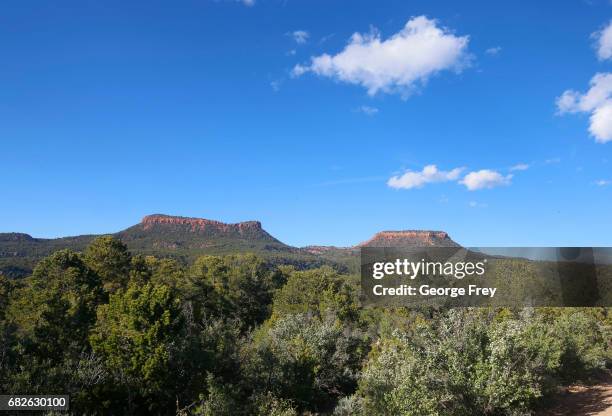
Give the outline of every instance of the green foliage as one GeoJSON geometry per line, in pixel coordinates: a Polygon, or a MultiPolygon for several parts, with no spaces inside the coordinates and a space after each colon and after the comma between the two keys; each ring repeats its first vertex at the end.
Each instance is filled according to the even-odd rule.
{"type": "Polygon", "coordinates": [[[148,261],[146,257],[140,255],[136,255],[131,257],[130,267],[129,272],[129,282],[138,285],[143,285],[147,283],[151,280],[152,272],[151,268],[148,261]]]}
{"type": "Polygon", "coordinates": [[[62,250],[41,261],[34,271],[33,276],[21,282],[10,291],[10,301],[6,309],[4,321],[0,322],[0,336],[2,340],[2,372],[0,390],[13,393],[24,392],[52,394],[69,390],[75,379],[70,372],[70,363],[76,362],[82,354],[87,353],[89,346],[87,340],[89,331],[95,322],[95,310],[99,303],[103,301],[103,293],[100,280],[96,274],[85,265],[80,255],[68,250],[62,250]]]}
{"type": "Polygon", "coordinates": [[[206,296],[210,306],[214,308],[217,315],[235,319],[242,324],[243,328],[252,327],[264,321],[269,315],[269,307],[278,278],[278,274],[270,270],[269,266],[256,256],[248,255],[234,255],[221,257],[205,256],[198,258],[189,271],[190,282],[196,293],[206,296]]]}
{"type": "Polygon", "coordinates": [[[294,271],[290,274],[286,284],[274,295],[273,310],[273,319],[291,314],[313,313],[320,317],[324,316],[326,312],[331,311],[344,321],[356,321],[358,314],[358,308],[355,292],[351,286],[347,284],[345,276],[341,277],[336,271],[328,267],[304,271],[294,271]]]}
{"type": "Polygon", "coordinates": [[[254,414],[258,416],[298,416],[298,413],[292,404],[291,400],[280,399],[268,392],[255,398],[254,401],[255,410],[254,414]]]}
{"type": "Polygon", "coordinates": [[[136,393],[142,396],[162,401],[167,400],[168,388],[173,385],[172,362],[176,353],[176,344],[181,334],[182,318],[179,301],[170,287],[150,283],[141,287],[131,286],[127,290],[111,295],[109,304],[98,307],[98,318],[90,339],[94,351],[105,359],[106,364],[118,382],[126,386],[132,394],[136,393]]]}
{"type": "Polygon", "coordinates": [[[595,310],[582,311],[566,308],[561,313],[559,317],[552,322],[556,339],[561,344],[560,371],[560,377],[566,382],[586,377],[594,371],[605,367],[612,362],[612,351],[610,347],[610,340],[612,340],[612,327],[603,323],[602,318],[595,314],[595,310]]]}
{"type": "Polygon", "coordinates": [[[6,277],[0,273],[0,322],[4,320],[5,312],[9,302],[9,298],[14,286],[12,282],[6,277]]]}
{"type": "Polygon", "coordinates": [[[207,395],[201,397],[201,403],[197,406],[191,414],[195,416],[231,416],[235,414],[238,404],[234,396],[235,394],[230,385],[221,383],[217,380],[209,373],[206,379],[207,391],[207,395]]]}
{"type": "MultiPolygon", "coordinates": [[[[12,281],[0,274],[0,391],[11,393],[70,393],[73,414],[149,415],[220,415],[295,416],[299,414],[358,415],[528,415],[562,384],[584,379],[611,364],[611,316],[609,308],[545,308],[533,310],[454,309],[443,313],[430,308],[358,308],[358,277],[343,275],[328,267],[300,271],[291,266],[274,266],[261,257],[248,254],[200,257],[186,268],[181,260],[130,254],[125,245],[111,236],[95,239],[82,255],[69,250],[58,251],[40,261],[31,277],[12,281]]],[[[27,237],[10,235],[33,244],[27,237]]]]}
{"type": "Polygon", "coordinates": [[[100,278],[106,291],[113,293],[119,289],[126,287],[130,276],[131,262],[131,255],[123,242],[110,236],[103,236],[95,239],[89,244],[84,253],[83,258],[88,267],[94,271],[100,278]]]}
{"type": "Polygon", "coordinates": [[[333,416],[351,416],[363,414],[363,409],[362,400],[359,396],[354,395],[350,396],[344,397],[339,400],[333,412],[333,416]]]}
{"type": "MultiPolygon", "coordinates": [[[[359,393],[363,400],[365,414],[382,415],[386,414],[409,415],[462,415],[485,414],[508,415],[528,413],[541,397],[551,392],[565,373],[563,358],[569,349],[575,350],[574,341],[568,341],[567,336],[576,338],[567,331],[567,323],[562,321],[552,326],[545,320],[526,311],[519,317],[500,320],[491,319],[482,311],[454,310],[435,320],[418,326],[413,334],[397,332],[393,337],[384,340],[373,350],[360,380],[359,393]]],[[[603,343],[581,342],[580,357],[598,357],[602,366],[603,343]]],[[[589,338],[601,340],[604,335],[598,328],[591,327],[589,338]]],[[[584,330],[584,316],[571,315],[570,319],[584,330]]]]}
{"type": "Polygon", "coordinates": [[[78,254],[67,250],[62,250],[41,261],[26,285],[15,293],[7,312],[7,320],[16,325],[26,353],[38,354],[42,358],[60,359],[67,354],[67,349],[73,349],[78,353],[86,342],[90,328],[95,321],[95,311],[102,298],[101,282],[96,274],[88,268],[78,254]]]}
{"type": "Polygon", "coordinates": [[[251,386],[258,386],[263,392],[271,391],[276,397],[294,400],[300,408],[310,408],[314,410],[320,406],[329,404],[330,400],[344,392],[350,392],[354,387],[361,357],[361,338],[335,323],[333,315],[325,320],[306,315],[288,315],[262,326],[254,335],[251,342],[246,345],[243,351],[244,361],[244,373],[251,386]]]}

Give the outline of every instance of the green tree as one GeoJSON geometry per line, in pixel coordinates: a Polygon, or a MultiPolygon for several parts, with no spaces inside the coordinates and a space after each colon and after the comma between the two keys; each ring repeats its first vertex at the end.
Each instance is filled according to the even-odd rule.
{"type": "Polygon", "coordinates": [[[5,332],[5,341],[11,346],[8,355],[13,357],[9,364],[13,370],[7,380],[5,387],[7,392],[29,391],[33,393],[40,392],[46,394],[64,392],[69,389],[73,376],[67,369],[66,363],[77,360],[81,355],[89,350],[88,337],[89,331],[95,321],[95,311],[98,304],[102,301],[103,293],[98,276],[86,266],[79,255],[69,250],[61,250],[42,260],[36,267],[31,277],[26,279],[21,287],[14,291],[6,311],[5,332]]]}
{"type": "Polygon", "coordinates": [[[125,292],[121,291],[111,295],[109,304],[101,305],[98,309],[98,319],[90,338],[93,350],[105,359],[107,367],[113,372],[117,381],[128,390],[128,410],[130,414],[139,400],[146,400],[151,411],[158,411],[171,403],[174,397],[176,378],[181,376],[173,373],[176,363],[178,338],[180,339],[183,320],[180,303],[173,290],[168,286],[149,283],[141,287],[131,286],[125,292]]]}
{"type": "Polygon", "coordinates": [[[89,330],[95,321],[95,310],[103,297],[100,279],[93,271],[86,266],[80,255],[69,250],[61,250],[42,260],[36,267],[26,286],[15,293],[7,312],[9,320],[17,326],[19,335],[23,340],[28,352],[34,352],[47,359],[61,360],[71,351],[79,353],[86,347],[89,330]]]}
{"type": "Polygon", "coordinates": [[[130,276],[131,262],[131,256],[125,244],[119,240],[111,236],[101,236],[92,241],[86,249],[83,256],[85,263],[101,278],[105,291],[112,293],[121,288],[126,288],[130,276]]]}
{"type": "Polygon", "coordinates": [[[329,316],[324,320],[304,314],[302,315],[288,315],[265,324],[254,333],[251,342],[243,349],[243,369],[246,383],[261,393],[269,392],[275,397],[293,401],[300,409],[321,410],[329,407],[338,396],[352,392],[355,386],[356,376],[363,356],[362,339],[359,333],[355,333],[339,325],[334,316],[329,316]]]}
{"type": "Polygon", "coordinates": [[[260,258],[251,254],[246,255],[212,256],[203,256],[197,259],[189,272],[190,282],[200,295],[207,298],[207,302],[213,302],[216,313],[222,316],[237,319],[243,328],[253,327],[262,322],[269,316],[271,302],[277,276],[260,258]]]}
{"type": "MultiPolygon", "coordinates": [[[[417,324],[412,333],[398,331],[391,337],[380,340],[372,351],[359,381],[359,393],[365,415],[396,415],[505,415],[528,414],[541,398],[552,392],[558,384],[564,353],[569,345],[557,328],[526,309],[517,317],[505,316],[502,320],[484,310],[453,310],[431,320],[417,324]]],[[[595,349],[589,352],[583,351],[584,356],[591,354],[602,356],[602,352],[595,349]]],[[[592,327],[589,332],[599,332],[592,327]]],[[[582,329],[589,327],[581,324],[582,329]]]]}
{"type": "Polygon", "coordinates": [[[290,314],[296,314],[311,313],[321,317],[330,311],[344,322],[355,322],[358,318],[358,310],[357,297],[351,286],[347,284],[345,276],[341,276],[329,266],[316,269],[304,271],[294,271],[290,274],[286,284],[275,294],[272,309],[272,319],[290,314]]]}
{"type": "Polygon", "coordinates": [[[131,258],[129,281],[130,283],[141,286],[147,283],[151,280],[152,274],[152,270],[145,256],[140,255],[136,255],[131,258]]]}
{"type": "Polygon", "coordinates": [[[0,272],[0,323],[4,320],[5,315],[5,311],[8,305],[12,290],[14,286],[12,282],[0,272]]]}
{"type": "Polygon", "coordinates": [[[151,274],[150,277],[150,281],[155,284],[168,286],[176,289],[181,288],[185,285],[184,272],[180,264],[175,259],[167,258],[160,259],[150,256],[146,256],[145,262],[149,269],[151,274]]]}
{"type": "Polygon", "coordinates": [[[11,363],[11,356],[10,358],[12,340],[11,327],[5,323],[5,311],[8,306],[12,291],[14,286],[10,280],[0,273],[0,391],[6,390],[3,387],[9,374],[9,370],[11,363]]]}

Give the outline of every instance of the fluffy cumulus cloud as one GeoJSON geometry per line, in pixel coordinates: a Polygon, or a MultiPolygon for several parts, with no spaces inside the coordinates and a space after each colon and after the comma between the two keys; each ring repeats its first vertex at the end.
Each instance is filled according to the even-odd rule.
{"type": "Polygon", "coordinates": [[[513,176],[510,174],[505,176],[496,171],[485,169],[468,173],[460,182],[461,184],[465,185],[468,190],[473,191],[483,189],[487,189],[510,184],[513,176]]]}
{"type": "Polygon", "coordinates": [[[612,59],[612,19],[607,26],[602,30],[594,34],[597,40],[597,53],[600,60],[607,60],[612,59]]]}
{"type": "Polygon", "coordinates": [[[432,75],[445,70],[461,71],[469,62],[467,50],[469,40],[468,36],[457,36],[445,28],[439,26],[437,22],[424,16],[419,16],[409,20],[399,32],[384,40],[376,29],[368,34],[354,33],[344,49],[335,55],[325,54],[311,58],[311,62],[304,65],[296,65],[293,70],[293,76],[300,76],[307,72],[344,82],[361,86],[367,89],[368,94],[373,95],[379,92],[398,93],[405,97],[419,84],[425,83],[432,75]]]}
{"type": "Polygon", "coordinates": [[[439,171],[436,165],[426,165],[422,171],[408,171],[401,175],[391,177],[387,183],[389,187],[400,189],[407,189],[420,188],[429,183],[453,181],[457,180],[462,172],[463,168],[456,168],[449,171],[439,171]]]}
{"type": "Polygon", "coordinates": [[[561,96],[557,98],[557,106],[560,114],[580,112],[590,113],[590,123],[589,132],[594,137],[597,142],[604,143],[612,140],[612,73],[598,73],[590,80],[590,88],[586,93],[582,94],[573,90],[567,90],[561,96]]]}

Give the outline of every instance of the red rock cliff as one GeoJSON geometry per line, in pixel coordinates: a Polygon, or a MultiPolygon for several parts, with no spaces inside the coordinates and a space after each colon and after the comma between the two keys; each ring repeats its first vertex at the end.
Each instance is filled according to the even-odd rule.
{"type": "Polygon", "coordinates": [[[379,247],[424,246],[456,246],[457,244],[450,238],[446,232],[440,231],[405,230],[407,231],[385,231],[377,233],[370,239],[358,245],[358,247],[364,246],[379,247]]]}
{"type": "Polygon", "coordinates": [[[262,230],[261,223],[257,221],[251,221],[229,224],[217,221],[199,218],[195,218],[165,215],[161,214],[147,215],[142,219],[141,224],[144,230],[148,230],[157,225],[166,225],[185,226],[189,228],[194,232],[199,231],[213,231],[223,233],[234,233],[243,234],[262,230]]]}

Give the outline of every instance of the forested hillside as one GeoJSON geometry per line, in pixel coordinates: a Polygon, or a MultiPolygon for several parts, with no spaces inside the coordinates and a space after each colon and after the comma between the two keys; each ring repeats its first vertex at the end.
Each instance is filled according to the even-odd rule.
{"type": "Polygon", "coordinates": [[[603,308],[481,309],[458,308],[453,310],[360,308],[358,298],[358,278],[325,266],[301,270],[289,265],[276,265],[252,254],[203,255],[186,265],[173,259],[131,254],[126,243],[109,236],[93,239],[82,252],[62,249],[40,260],[31,275],[20,280],[0,276],[0,390],[6,393],[71,394],[71,414],[82,415],[437,415],[524,415],[549,405],[559,385],[587,379],[611,365],[611,310],[603,308]]]}
{"type": "MultiPolygon", "coordinates": [[[[371,239],[357,246],[351,247],[309,246],[301,248],[288,245],[280,241],[268,233],[257,220],[231,224],[207,219],[155,214],[145,216],[141,222],[111,235],[122,240],[132,253],[175,259],[183,266],[187,266],[202,255],[220,255],[242,253],[254,253],[270,263],[278,265],[292,265],[299,269],[328,265],[341,272],[358,272],[358,247],[365,245],[388,246],[453,246],[457,245],[446,233],[437,231],[410,230],[404,231],[386,231],[378,233],[371,239]]],[[[10,277],[23,277],[30,274],[38,261],[60,249],[69,249],[81,252],[98,235],[84,235],[52,239],[34,238],[26,233],[0,233],[0,272],[10,277]]]]}
{"type": "MultiPolygon", "coordinates": [[[[259,222],[253,221],[230,224],[212,220],[155,214],[144,217],[141,222],[111,235],[122,240],[133,253],[174,259],[184,267],[194,262],[199,256],[207,254],[216,255],[243,253],[255,253],[272,264],[290,264],[300,268],[328,265],[340,271],[357,270],[356,253],[349,250],[337,249],[328,251],[322,254],[284,244],[265,231],[259,222]]],[[[81,251],[99,235],[85,235],[52,239],[36,238],[24,233],[0,233],[0,272],[11,277],[23,277],[31,274],[34,267],[42,258],[62,249],[81,251]]]]}

